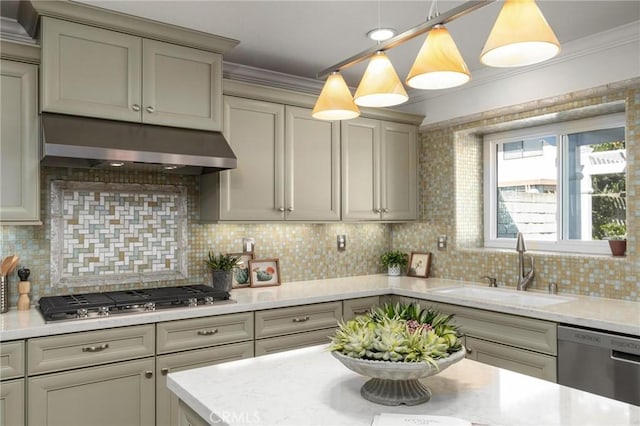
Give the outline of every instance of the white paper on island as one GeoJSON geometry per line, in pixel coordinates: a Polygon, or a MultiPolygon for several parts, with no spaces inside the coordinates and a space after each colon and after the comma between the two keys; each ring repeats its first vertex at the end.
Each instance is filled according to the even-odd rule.
{"type": "Polygon", "coordinates": [[[371,426],[472,426],[471,422],[459,418],[444,416],[421,415],[386,413],[381,413],[380,415],[376,415],[373,420],[371,426]]]}

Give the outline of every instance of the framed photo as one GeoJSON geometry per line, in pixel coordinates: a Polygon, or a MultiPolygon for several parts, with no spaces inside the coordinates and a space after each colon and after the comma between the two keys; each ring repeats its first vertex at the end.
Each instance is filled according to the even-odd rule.
{"type": "Polygon", "coordinates": [[[421,277],[427,278],[429,276],[431,259],[431,252],[411,252],[409,263],[409,266],[407,274],[408,276],[421,277]]]}
{"type": "Polygon", "coordinates": [[[239,257],[239,261],[237,266],[233,269],[232,282],[232,288],[250,287],[249,263],[254,257],[254,253],[250,252],[245,252],[241,253],[228,253],[227,255],[239,257]]]}
{"type": "Polygon", "coordinates": [[[252,287],[273,286],[280,285],[279,259],[262,259],[258,260],[250,260],[249,263],[250,286],[252,287]]]}

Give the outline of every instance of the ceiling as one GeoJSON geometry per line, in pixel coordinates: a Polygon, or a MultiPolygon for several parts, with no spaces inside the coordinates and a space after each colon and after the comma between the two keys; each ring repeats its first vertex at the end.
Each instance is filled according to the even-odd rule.
{"type": "MultiPolygon", "coordinates": [[[[366,36],[368,30],[380,26],[391,27],[401,32],[425,21],[432,1],[402,1],[398,0],[374,1],[230,1],[84,0],[77,1],[109,9],[239,40],[240,44],[225,55],[225,61],[307,78],[315,78],[316,73],[374,45],[366,36]]],[[[618,1],[538,0],[538,4],[562,44],[636,21],[640,21],[640,1],[634,0],[618,1]]],[[[471,71],[480,69],[479,54],[500,9],[502,2],[495,2],[457,20],[447,25],[471,71]]],[[[389,51],[388,54],[402,80],[406,76],[425,36],[421,36],[389,51]]],[[[364,62],[343,71],[349,86],[356,87],[366,66],[364,62]]],[[[462,1],[440,0],[437,7],[443,12],[463,3],[462,1]]]]}

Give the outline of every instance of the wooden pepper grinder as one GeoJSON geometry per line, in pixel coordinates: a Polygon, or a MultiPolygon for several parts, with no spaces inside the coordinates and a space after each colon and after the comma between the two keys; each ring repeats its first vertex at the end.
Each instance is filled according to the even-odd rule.
{"type": "Polygon", "coordinates": [[[30,310],[30,299],[29,295],[30,289],[30,282],[27,280],[30,274],[30,270],[24,266],[18,269],[17,273],[21,281],[18,284],[18,291],[19,295],[17,303],[17,310],[30,310]]]}

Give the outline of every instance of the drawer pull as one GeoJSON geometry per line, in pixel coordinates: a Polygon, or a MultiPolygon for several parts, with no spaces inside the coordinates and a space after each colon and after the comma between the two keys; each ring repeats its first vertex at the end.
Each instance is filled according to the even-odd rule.
{"type": "Polygon", "coordinates": [[[202,330],[197,332],[197,335],[204,336],[208,336],[213,335],[218,333],[218,329],[212,329],[210,330],[202,330]]]}
{"type": "Polygon", "coordinates": [[[170,372],[169,368],[165,368],[167,367],[161,369],[161,374],[165,376],[170,372]]]}
{"type": "Polygon", "coordinates": [[[370,310],[368,309],[363,309],[359,310],[354,310],[352,314],[359,315],[365,314],[370,312],[370,310]]]}
{"type": "Polygon", "coordinates": [[[304,316],[306,317],[301,317],[293,318],[293,322],[298,323],[305,322],[309,320],[310,319],[309,316],[304,316]]]}
{"type": "Polygon", "coordinates": [[[84,347],[82,348],[82,352],[99,352],[109,348],[109,344],[105,343],[104,344],[97,346],[92,346],[84,347]]]}

